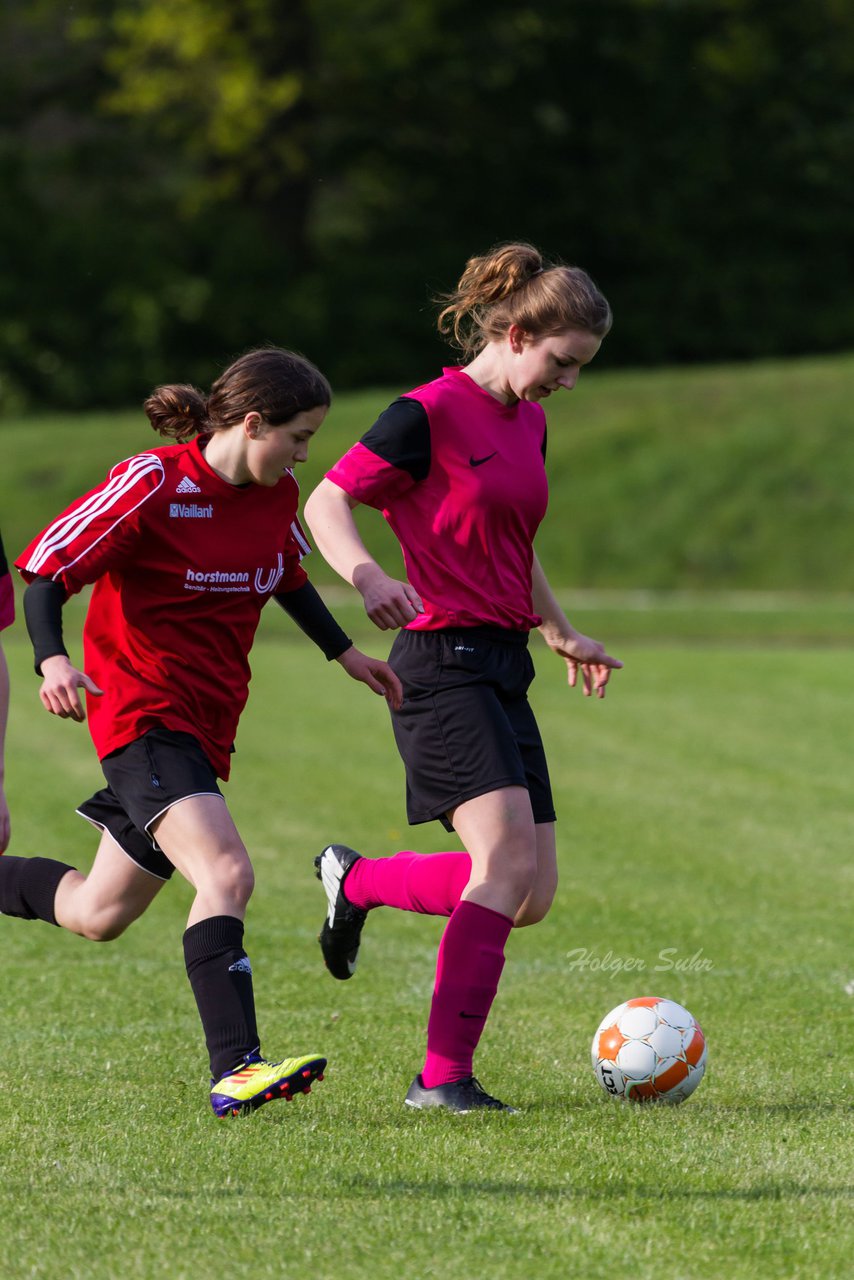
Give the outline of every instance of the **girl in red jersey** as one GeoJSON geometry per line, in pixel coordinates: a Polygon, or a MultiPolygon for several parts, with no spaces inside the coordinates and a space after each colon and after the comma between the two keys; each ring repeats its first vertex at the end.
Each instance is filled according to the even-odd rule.
{"type": "Polygon", "coordinates": [[[262,606],[274,598],[319,647],[354,677],[399,706],[400,684],[388,665],[354,649],[309,582],[300,562],[308,547],[297,519],[298,487],[292,468],[303,461],[331,402],[330,386],[313,364],[290,352],[272,348],[247,353],[223,372],[207,396],[190,386],[160,386],[145,403],[154,430],[178,442],[119,462],[103,483],[74,503],[28,546],[16,565],[29,585],[23,600],[45,707],[52,714],[82,722],[85,715],[78,690],[86,689],[90,730],[108,783],[77,810],[103,832],[90,874],[45,858],[0,858],[0,912],[30,919],[39,918],[96,941],[114,939],[145,911],[176,867],[196,891],[183,941],[186,966],[206,1037],[212,1076],[211,1103],[217,1116],[254,1108],[271,1099],[306,1091],[322,1074],[326,1059],[312,1053],[272,1062],[260,1057],[250,962],[243,948],[244,915],[253,887],[253,867],[216,782],[228,778],[235,731],[249,690],[249,654],[262,606]],[[63,644],[61,608],[68,596],[94,583],[84,630],[84,670],[74,667],[63,644]]]}
{"type": "Polygon", "coordinates": [[[533,539],[547,507],[546,424],[541,402],[560,389],[571,390],[612,325],[609,305],[585,271],[548,263],[528,244],[509,244],[470,261],[438,324],[461,347],[467,362],[396,400],[327,475],[306,503],[306,517],[324,558],[362,593],[368,615],[380,629],[401,628],[389,658],[404,687],[404,702],[391,719],[405,769],[409,823],[437,819],[460,836],[466,851],[423,856],[407,851],[390,858],[365,858],[343,845],[331,845],[314,861],[329,903],[320,939],[327,968],[340,980],[352,976],[367,911],[382,905],[449,917],[439,949],[425,1060],[404,1101],[412,1107],[513,1110],[484,1091],[473,1074],[473,1057],[496,993],[510,929],[540,921],[549,909],[558,883],[553,808],[546,758],[526,693],[534,673],[527,646],[529,629],[538,627],[548,647],[565,662],[571,687],[581,677],[584,693],[604,697],[610,672],[622,665],[597,642],[575,630],[562,611],[533,552],[533,539]],[[402,546],[408,580],[395,581],[371,558],[358,534],[352,512],[360,502],[381,510],[402,546]]]}

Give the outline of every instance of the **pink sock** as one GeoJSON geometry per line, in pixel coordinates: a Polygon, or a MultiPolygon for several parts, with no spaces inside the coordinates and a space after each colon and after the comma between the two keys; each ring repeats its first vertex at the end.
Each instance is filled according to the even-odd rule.
{"type": "Polygon", "coordinates": [[[456,906],[444,931],[437,958],[436,980],[428,1025],[426,1060],[421,1075],[425,1087],[431,1088],[470,1076],[473,1069],[473,1056],[495,997],[504,962],[504,949],[513,921],[507,916],[468,900],[463,900],[456,906]]]}
{"type": "Polygon", "coordinates": [[[466,852],[448,852],[424,855],[404,850],[392,857],[374,859],[362,858],[354,863],[344,882],[344,895],[351,904],[362,909],[369,909],[384,905],[428,915],[450,916],[469,880],[471,872],[471,859],[466,852]]]}

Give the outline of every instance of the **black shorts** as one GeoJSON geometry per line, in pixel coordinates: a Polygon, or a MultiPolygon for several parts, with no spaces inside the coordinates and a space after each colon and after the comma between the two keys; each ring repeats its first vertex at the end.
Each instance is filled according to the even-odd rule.
{"type": "Polygon", "coordinates": [[[535,823],[554,822],[555,818],[547,764],[539,730],[526,694],[535,673],[527,645],[527,633],[484,627],[424,632],[402,630],[395,639],[388,661],[403,684],[404,705],[391,716],[398,749],[405,765],[407,817],[411,825],[439,819],[449,832],[453,828],[445,815],[464,801],[500,788],[519,785],[529,790],[535,823]]]}
{"type": "Polygon", "coordinates": [[[101,764],[108,785],[78,807],[77,812],[100,829],[107,831],[132,861],[153,876],[166,881],[173,875],[174,867],[159,847],[149,829],[156,819],[178,801],[197,795],[208,794],[221,795],[214,770],[197,739],[188,733],[158,727],[144,733],[140,738],[104,757],[101,764]]]}

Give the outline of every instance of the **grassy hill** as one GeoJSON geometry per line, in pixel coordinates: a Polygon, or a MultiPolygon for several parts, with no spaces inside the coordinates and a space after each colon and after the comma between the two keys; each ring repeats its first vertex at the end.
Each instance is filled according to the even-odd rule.
{"type": "MultiPolygon", "coordinates": [[[[585,372],[572,396],[559,396],[548,404],[551,506],[537,548],[554,583],[562,587],[634,590],[762,590],[829,593],[854,592],[854,557],[850,552],[854,489],[854,433],[850,424],[854,397],[854,355],[659,371],[585,372]]],[[[99,480],[112,462],[161,441],[153,435],[141,410],[81,417],[44,417],[0,422],[3,484],[0,523],[8,552],[15,552],[69,500],[99,480]]],[[[299,477],[308,493],[327,467],[368,425],[399,389],[389,388],[338,397],[299,477]]],[[[380,521],[369,513],[361,524],[371,547],[388,561],[397,551],[380,521]]],[[[316,583],[332,582],[335,578],[317,556],[310,569],[316,583]]]]}
{"type": "MultiPolygon", "coordinates": [[[[585,373],[577,392],[550,405],[552,509],[539,549],[580,623],[626,660],[604,703],[566,690],[562,666],[535,641],[533,702],[547,746],[559,819],[561,886],[547,920],[516,935],[475,1068],[487,1086],[522,1109],[517,1116],[408,1113],[401,1100],[421,1058],[441,920],[383,909],[370,922],[356,980],[337,984],[324,976],[315,937],[325,908],[311,858],[332,838],[372,855],[450,847],[440,825],[405,829],[402,775],[384,705],[323,659],[278,610],[265,610],[228,801],[259,876],[246,927],[266,1052],[329,1054],[327,1081],[309,1097],[232,1123],[211,1119],[205,1056],[180,951],[192,889],[177,875],[139,923],[105,949],[43,925],[3,919],[8,957],[0,1067],[0,1207],[6,1280],[143,1280],[251,1273],[253,1280],[389,1280],[469,1277],[610,1280],[617,1262],[636,1279],[829,1280],[850,1273],[851,963],[847,900],[853,832],[848,761],[854,672],[849,648],[814,654],[815,639],[854,637],[849,503],[853,477],[849,425],[854,358],[660,373],[585,373]],[[599,1089],[590,1067],[589,1042],[600,1019],[623,998],[659,993],[687,1005],[709,1037],[709,1072],[696,1096],[681,1108],[618,1106],[599,1089]]],[[[23,625],[2,634],[12,676],[7,760],[13,855],[37,853],[87,867],[97,840],[73,810],[101,781],[85,728],[42,713],[23,625]]],[[[12,552],[119,458],[156,441],[142,414],[0,422],[0,524],[12,552]]],[[[303,472],[307,490],[394,392],[340,398],[303,472]]],[[[388,645],[355,603],[335,608],[363,648],[382,654],[388,645]]],[[[82,603],[67,606],[69,649],[78,658],[82,603]]],[[[332,580],[316,556],[314,580],[332,580]]]]}

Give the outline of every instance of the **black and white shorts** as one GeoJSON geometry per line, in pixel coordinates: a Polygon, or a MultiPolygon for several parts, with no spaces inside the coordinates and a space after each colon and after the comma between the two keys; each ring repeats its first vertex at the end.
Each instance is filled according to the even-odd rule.
{"type": "Polygon", "coordinates": [[[103,758],[101,765],[108,785],[78,807],[77,812],[97,827],[108,832],[132,861],[148,873],[162,880],[168,880],[175,870],[149,830],[157,818],[178,801],[201,794],[221,795],[214,770],[197,739],[190,734],[157,726],[132,742],[103,758]]]}
{"type": "Polygon", "coordinates": [[[406,771],[407,820],[413,825],[437,819],[449,830],[453,829],[445,814],[468,799],[509,786],[522,786],[529,790],[534,820],[538,823],[553,822],[555,817],[547,764],[540,733],[526,695],[535,671],[527,646],[528,633],[485,627],[426,632],[401,630],[392,647],[388,660],[403,684],[404,703],[400,711],[392,712],[394,734],[406,771]]]}

